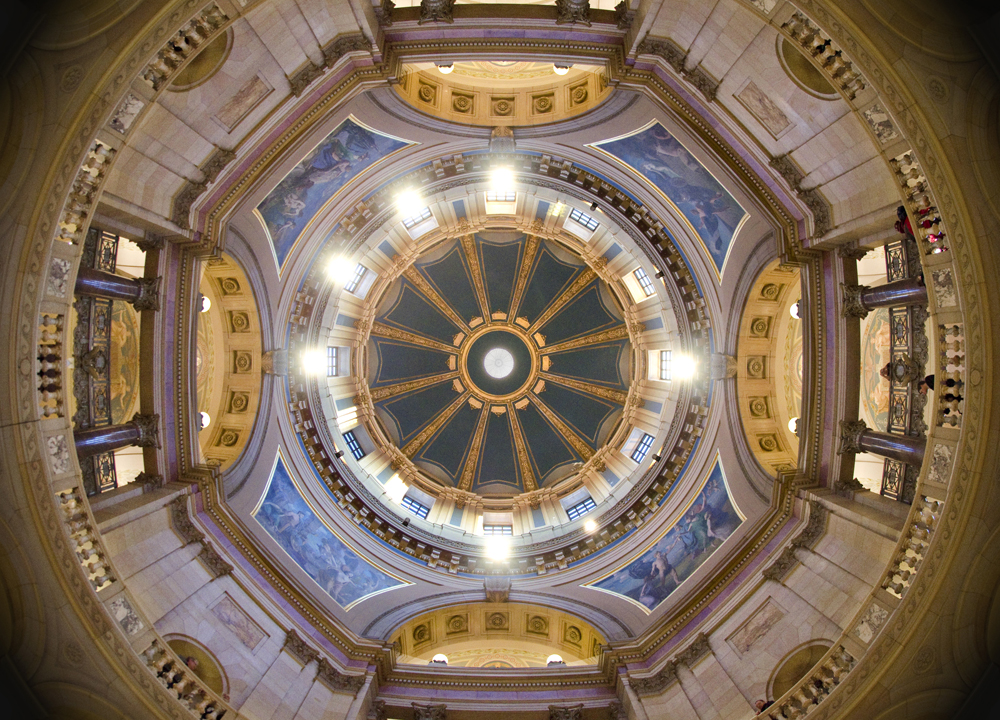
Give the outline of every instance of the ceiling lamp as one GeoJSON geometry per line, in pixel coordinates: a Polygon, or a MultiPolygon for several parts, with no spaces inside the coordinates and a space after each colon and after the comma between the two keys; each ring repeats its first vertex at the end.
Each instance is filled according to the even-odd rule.
{"type": "Polygon", "coordinates": [[[401,504],[408,487],[403,481],[398,474],[394,474],[386,483],[384,487],[386,493],[394,503],[401,504]]]}
{"type": "Polygon", "coordinates": [[[678,355],[673,358],[673,365],[672,374],[675,379],[682,380],[686,380],[693,377],[697,368],[695,361],[692,357],[685,355],[678,355]]]}
{"type": "Polygon", "coordinates": [[[560,75],[566,75],[569,71],[573,64],[554,64],[554,70],[555,74],[560,75]]]}
{"type": "Polygon", "coordinates": [[[510,550],[509,538],[502,536],[490,536],[486,538],[486,554],[490,559],[499,561],[504,560],[509,556],[510,550]]]}
{"type": "Polygon", "coordinates": [[[790,316],[795,319],[800,319],[800,302],[802,301],[797,301],[790,306],[789,311],[790,316]]]}
{"type": "Polygon", "coordinates": [[[211,420],[210,415],[206,412],[199,412],[199,431],[209,426],[211,420]]]}
{"type": "Polygon", "coordinates": [[[200,299],[200,313],[208,312],[211,307],[211,300],[207,297],[201,294],[200,299]]]}
{"type": "Polygon", "coordinates": [[[587,533],[592,533],[596,530],[598,526],[595,520],[589,518],[584,524],[584,528],[587,533]]]}
{"type": "Polygon", "coordinates": [[[441,73],[446,75],[452,73],[454,69],[453,63],[435,63],[438,69],[441,73]]]}
{"type": "Polygon", "coordinates": [[[434,655],[431,661],[432,664],[441,664],[446,665],[448,664],[448,660],[447,656],[441,653],[439,653],[434,655]]]}
{"type": "Polygon", "coordinates": [[[565,663],[560,655],[556,654],[552,654],[547,658],[546,663],[548,666],[561,665],[565,665],[565,663]]]}
{"type": "Polygon", "coordinates": [[[490,189],[495,192],[500,193],[505,193],[514,190],[514,176],[512,171],[508,168],[497,168],[492,171],[490,175],[490,189]]]}

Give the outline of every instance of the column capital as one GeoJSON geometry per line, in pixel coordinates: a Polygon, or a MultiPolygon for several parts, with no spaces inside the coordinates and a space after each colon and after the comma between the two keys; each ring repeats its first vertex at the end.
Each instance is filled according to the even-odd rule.
{"type": "Polygon", "coordinates": [[[134,445],[141,447],[160,447],[158,432],[159,418],[158,414],[149,415],[135,414],[128,424],[138,430],[139,436],[134,445]]]}
{"type": "Polygon", "coordinates": [[[843,454],[852,453],[856,454],[865,452],[861,444],[861,437],[869,428],[863,420],[857,420],[855,421],[841,421],[840,426],[841,433],[838,454],[843,454]]]}
{"type": "Polygon", "coordinates": [[[138,311],[147,310],[158,311],[160,308],[159,293],[161,278],[156,276],[155,278],[137,278],[135,281],[139,289],[139,296],[132,301],[134,308],[138,311]]]}
{"type": "Polygon", "coordinates": [[[864,292],[870,290],[869,286],[841,283],[843,302],[842,311],[844,317],[864,319],[868,315],[869,310],[865,305],[862,298],[864,292]]]}
{"type": "Polygon", "coordinates": [[[842,258],[859,261],[865,257],[870,250],[867,248],[861,247],[854,243],[843,245],[837,248],[837,254],[842,258]]]}

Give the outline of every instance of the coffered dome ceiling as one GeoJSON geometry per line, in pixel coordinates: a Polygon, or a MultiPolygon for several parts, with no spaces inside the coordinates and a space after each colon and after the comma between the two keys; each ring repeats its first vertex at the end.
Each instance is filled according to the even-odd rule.
{"type": "Polygon", "coordinates": [[[550,485],[569,474],[604,445],[622,414],[629,387],[632,361],[628,332],[616,299],[586,262],[563,246],[520,233],[493,230],[443,242],[421,256],[380,298],[367,346],[367,368],[362,366],[380,423],[389,440],[427,474],[444,485],[491,497],[509,497],[550,485]]]}

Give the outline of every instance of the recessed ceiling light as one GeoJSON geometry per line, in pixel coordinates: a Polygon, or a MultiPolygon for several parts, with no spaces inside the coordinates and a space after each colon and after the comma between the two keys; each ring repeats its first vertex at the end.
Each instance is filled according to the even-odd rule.
{"type": "Polygon", "coordinates": [[[566,75],[569,71],[572,65],[564,64],[554,64],[554,72],[558,75],[566,75]]]}
{"type": "Polygon", "coordinates": [[[454,66],[451,62],[446,64],[436,64],[439,71],[443,74],[448,74],[452,73],[454,69],[454,66]]]}

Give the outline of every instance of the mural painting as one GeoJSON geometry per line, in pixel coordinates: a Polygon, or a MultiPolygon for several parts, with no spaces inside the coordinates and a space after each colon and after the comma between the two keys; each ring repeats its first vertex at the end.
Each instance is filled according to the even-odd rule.
{"type": "Polygon", "coordinates": [[[129,303],[122,301],[114,301],[112,307],[111,337],[109,347],[111,372],[110,389],[111,399],[110,406],[111,424],[120,424],[129,421],[138,409],[139,341],[139,316],[129,303]]]}
{"type": "Polygon", "coordinates": [[[890,386],[888,380],[880,376],[880,371],[891,359],[890,323],[888,309],[880,308],[872,312],[862,321],[861,332],[861,356],[862,378],[861,399],[862,418],[871,428],[886,432],[889,414],[890,386]]]}
{"type": "Polygon", "coordinates": [[[739,526],[743,519],[730,498],[720,462],[718,458],[695,500],[675,525],[639,556],[606,577],[588,586],[625,597],[652,611],[661,603],[685,580],[692,575],[739,526]]]}
{"type": "Polygon", "coordinates": [[[339,125],[315,148],[264,198],[255,211],[269,234],[279,271],[297,240],[316,213],[344,186],[367,169],[395,152],[413,144],[372,130],[350,118],[339,125]]]}
{"type": "Polygon", "coordinates": [[[748,216],[728,191],[658,122],[655,121],[632,134],[590,145],[638,173],[680,211],[700,238],[720,277],[733,240],[741,224],[748,216]]]}
{"type": "Polygon", "coordinates": [[[320,520],[294,484],[280,455],[277,460],[263,500],[253,516],[300,568],[322,587],[345,610],[365,597],[406,584],[373,566],[354,552],[320,520]]]}

